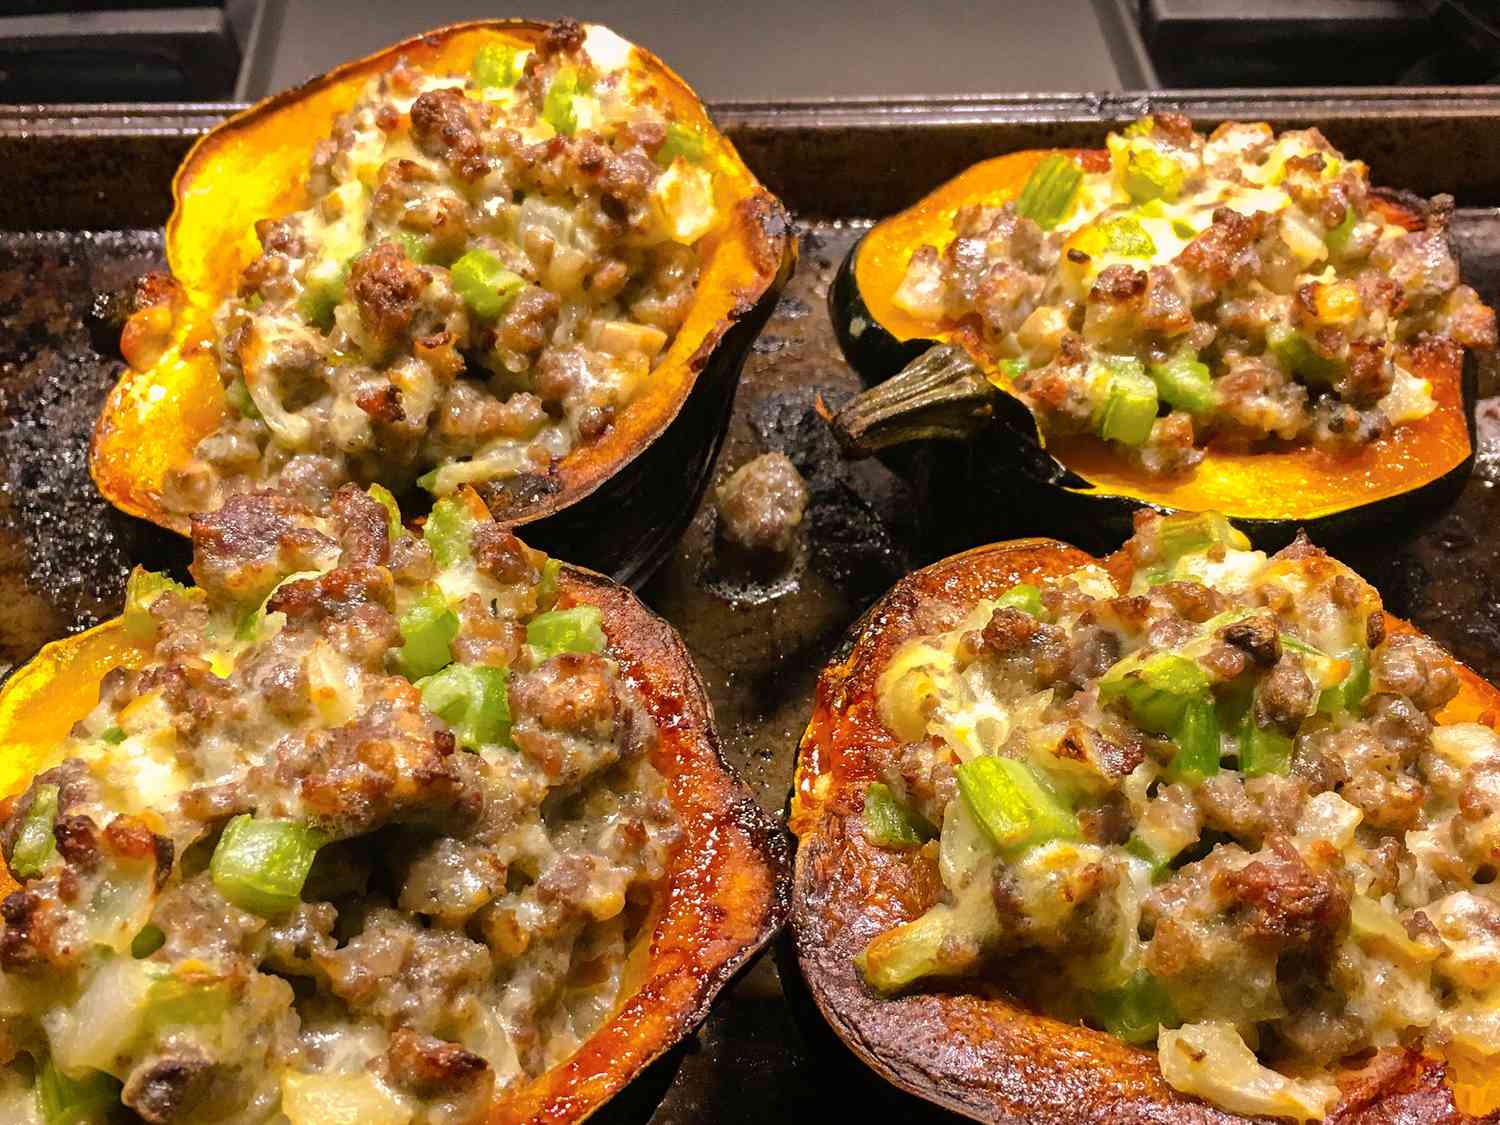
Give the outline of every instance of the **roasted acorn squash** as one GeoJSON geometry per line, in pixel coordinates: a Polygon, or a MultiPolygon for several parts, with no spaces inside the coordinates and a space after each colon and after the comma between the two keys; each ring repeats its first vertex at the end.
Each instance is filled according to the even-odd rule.
{"type": "MultiPolygon", "coordinates": [[[[849,364],[874,387],[845,407],[834,420],[835,432],[850,451],[861,455],[917,439],[972,439],[990,490],[1004,496],[1027,484],[1043,490],[1042,504],[1057,516],[1059,528],[1086,521],[1114,540],[1128,533],[1130,512],[1144,505],[1164,511],[1222,511],[1260,544],[1284,544],[1299,526],[1325,539],[1371,524],[1387,522],[1449,496],[1459,488],[1473,466],[1477,363],[1471,351],[1452,364],[1429,356],[1416,374],[1431,381],[1436,410],[1347,455],[1323,451],[1305,443],[1256,453],[1210,448],[1191,476],[1156,478],[1126,461],[1107,443],[1091,436],[1044,441],[1030,408],[998,385],[1002,378],[972,324],[923,320],[900,308],[894,300],[915,247],[946,242],[958,209],[976,203],[999,204],[1016,198],[1038,164],[1059,150],[1019,152],[980,162],[903,211],[879,222],[856,243],[842,264],[828,295],[834,328],[849,364]]],[[[1420,227],[1425,201],[1405,194],[1372,191],[1372,202],[1389,222],[1412,229],[1420,227]]],[[[1105,150],[1065,150],[1088,172],[1109,167],[1105,150]]]]}
{"type": "MultiPolygon", "coordinates": [[[[564,565],[558,584],[564,602],[598,606],[612,655],[635,686],[661,733],[652,761],[667,782],[682,836],[674,849],[653,925],[646,927],[632,954],[622,1001],[610,1019],[565,1061],[496,1102],[489,1119],[493,1123],[579,1121],[594,1112],[700,1023],[718,994],[779,931],[788,910],[789,855],[783,830],[758,804],[723,760],[706,691],[677,632],[622,587],[594,572],[564,565]]],[[[0,690],[0,785],[6,795],[22,791],[34,773],[53,764],[48,757],[76,719],[94,707],[101,677],[114,666],[141,667],[150,655],[130,639],[119,617],[82,634],[49,644],[32,661],[16,670],[0,690]]],[[[0,864],[0,896],[17,888],[0,864]]]]}
{"type": "MultiPolygon", "coordinates": [[[[1103,565],[1119,582],[1132,568],[1124,551],[1100,560],[1054,539],[1024,539],[978,547],[910,574],[869,610],[819,678],[811,720],[801,742],[790,806],[790,825],[797,842],[792,895],[792,935],[797,960],[817,1007],[838,1037],[859,1059],[897,1087],[967,1117],[984,1122],[1226,1122],[1246,1119],[1178,1093],[1161,1076],[1154,1052],[1131,1046],[1109,1034],[1028,1011],[995,986],[964,979],[918,986],[893,996],[880,996],[860,976],[855,959],[873,937],[921,914],[934,895],[933,863],[919,860],[920,852],[876,846],[864,834],[866,789],[876,775],[872,756],[901,742],[883,723],[875,694],[878,677],[905,640],[932,631],[934,618],[956,619],[982,599],[993,599],[1020,583],[1061,575],[1091,562],[1103,565]]],[[[1495,1110],[1497,1097],[1488,1068],[1462,1069],[1414,1051],[1383,1050],[1356,1070],[1337,1074],[1343,1097],[1328,1121],[1465,1121],[1495,1110]]],[[[1493,722],[1500,713],[1500,691],[1455,661],[1461,691],[1437,716],[1439,723],[1493,722]]],[[[1386,615],[1387,632],[1416,632],[1410,624],[1386,615]]]]}
{"type": "MultiPolygon", "coordinates": [[[[225,394],[213,357],[211,314],[259,251],[253,224],[307,206],[303,180],[315,146],[371,79],[403,56],[422,69],[465,70],[486,43],[532,47],[550,25],[519,19],[455,24],[402,42],[258,103],[212,130],[192,147],[173,181],[175,206],[166,228],[166,253],[172,279],[143,287],[144,305],[125,326],[121,348],[130,366],[109,396],[94,435],[90,463],[93,477],[107,500],[129,513],[185,534],[187,521],[164,507],[162,488],[168,470],[183,463],[226,414],[225,394]]],[[[700,241],[701,270],[691,310],[648,381],[602,436],[561,458],[549,471],[478,486],[498,520],[528,526],[536,544],[565,557],[584,558],[624,582],[639,583],[677,537],[701,494],[723,434],[743,360],[796,262],[795,242],[784,207],[758,183],[690,89],[666,64],[642,48],[633,48],[630,65],[646,76],[682,120],[700,125],[709,156],[715,159],[719,204],[729,219],[700,241]]]]}

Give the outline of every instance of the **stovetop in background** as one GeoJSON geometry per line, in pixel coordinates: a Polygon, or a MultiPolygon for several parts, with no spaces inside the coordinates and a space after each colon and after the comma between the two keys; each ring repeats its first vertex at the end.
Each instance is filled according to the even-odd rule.
{"type": "Polygon", "coordinates": [[[291,86],[342,61],[443,23],[500,14],[553,18],[565,15],[605,23],[670,60],[705,98],[714,101],[866,96],[922,97],[1046,90],[1055,92],[1280,86],[1462,85],[1500,82],[1500,17],[1494,0],[1017,0],[980,6],[967,0],[818,0],[764,0],[754,5],[711,0],[507,0],[258,0],[0,0],[0,102],[238,102],[291,86]]]}
{"type": "Polygon", "coordinates": [[[151,102],[224,102],[257,97],[265,92],[270,75],[260,66],[270,58],[267,39],[284,0],[0,0],[0,103],[151,102]]]}
{"type": "Polygon", "coordinates": [[[1500,82],[1500,20],[1494,0],[1119,0],[1128,22],[1137,29],[1160,86],[1180,88],[1290,86],[1389,85],[1467,85],[1500,82]]]}

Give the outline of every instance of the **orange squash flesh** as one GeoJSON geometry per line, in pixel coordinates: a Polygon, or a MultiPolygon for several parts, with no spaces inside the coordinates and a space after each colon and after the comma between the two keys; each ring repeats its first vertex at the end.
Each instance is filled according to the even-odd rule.
{"type": "MultiPolygon", "coordinates": [[[[543,36],[548,25],[518,19],[456,24],[401,42],[259,103],[216,127],[193,146],[174,178],[174,210],[166,226],[166,258],[177,289],[131,317],[121,345],[130,366],[109,395],[94,434],[89,467],[102,494],[120,509],[181,533],[188,532],[187,517],[168,511],[163,502],[163,481],[223,419],[227,407],[212,351],[212,312],[237,286],[241,270],[261,252],[253,224],[308,206],[304,180],[314,147],[358,98],[366,83],[403,57],[425,70],[465,73],[481,45],[498,41],[529,48],[543,36]]],[[[638,455],[674,420],[729,329],[762,311],[792,271],[796,250],[784,208],[757,181],[688,86],[661,60],[638,46],[631,62],[682,121],[703,131],[725,221],[697,244],[702,259],[697,292],[688,316],[643,388],[598,440],[574,450],[554,466],[555,486],[522,510],[495,514],[513,525],[539,520],[586,497],[638,455]]]]}
{"type": "MultiPolygon", "coordinates": [[[[904,579],[867,613],[840,656],[824,670],[817,685],[813,714],[800,745],[789,822],[797,843],[793,882],[792,929],[797,957],[815,1002],[840,1039],[865,1063],[900,1088],[974,1119],[987,1122],[1098,1123],[1145,1120],[1172,1124],[1244,1120],[1176,1092],[1162,1078],[1153,1052],[1130,1046],[1108,1034],[1021,1008],[996,987],[976,980],[942,983],[886,999],[867,988],[852,959],[874,936],[923,913],[935,894],[929,862],[866,842],[861,824],[865,789],[875,779],[874,754],[900,744],[880,719],[875,692],[879,674],[904,641],[930,631],[939,605],[954,620],[981,599],[997,597],[1018,582],[1034,582],[1099,561],[1119,579],[1128,578],[1131,563],[1120,553],[1100,561],[1057,540],[1031,539],[989,545],[943,560],[904,579]]],[[[1383,1051],[1361,1069],[1337,1075],[1344,1097],[1329,1121],[1418,1122],[1472,1120],[1455,1110],[1455,1102],[1472,1113],[1492,1112],[1500,1101],[1484,1089],[1484,1067],[1453,1085],[1455,1067],[1414,1051],[1383,1051]]],[[[1500,715],[1500,691],[1458,664],[1463,689],[1437,716],[1439,723],[1479,721],[1494,725],[1500,715]]],[[[1387,615],[1388,630],[1412,632],[1412,625],[1387,615]]]]}
{"type": "MultiPolygon", "coordinates": [[[[1400,426],[1368,446],[1343,456],[1303,445],[1252,453],[1210,447],[1194,473],[1180,480],[1164,480],[1145,474],[1096,437],[1043,440],[1048,453],[1090,484],[1068,490],[1084,497],[1119,497],[1185,511],[1216,510],[1242,520],[1307,521],[1407,494],[1439,480],[1469,460],[1472,446],[1461,367],[1430,361],[1414,373],[1431,381],[1437,408],[1425,418],[1400,426]]],[[[1034,168],[1050,151],[1025,151],[981,162],[943,185],[910,208],[875,225],[859,243],[853,262],[854,286],[869,316],[897,341],[932,340],[961,346],[998,387],[1004,382],[972,326],[950,321],[934,322],[913,316],[893,303],[915,248],[927,243],[942,248],[952,238],[954,217],[960,208],[979,202],[998,204],[1016,197],[1034,168]]],[[[1106,169],[1108,157],[1102,150],[1068,150],[1090,170],[1106,169]]]]}
{"type": "MultiPolygon", "coordinates": [[[[682,835],[672,852],[657,906],[631,953],[618,1009],[571,1057],[496,1101],[490,1125],[577,1122],[592,1113],[704,1019],[715,996],[776,934],[786,917],[789,856],[784,833],[723,761],[705,689],[682,642],[671,626],[644,607],[628,590],[593,572],[564,566],[560,578],[559,605],[587,604],[599,607],[611,655],[639,692],[660,733],[652,762],[665,779],[682,835]]],[[[55,763],[57,741],[97,703],[99,679],[115,665],[143,666],[150,654],[131,642],[118,618],[78,636],[55,642],[10,677],[0,692],[0,796],[21,791],[35,773],[55,763]]],[[[0,863],[0,897],[16,887],[0,863]]]]}

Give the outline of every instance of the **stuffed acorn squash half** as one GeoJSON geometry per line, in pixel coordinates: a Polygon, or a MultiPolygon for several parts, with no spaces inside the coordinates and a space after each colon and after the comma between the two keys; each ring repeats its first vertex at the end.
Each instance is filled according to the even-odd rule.
{"type": "Polygon", "coordinates": [[[15,1125],[99,1122],[435,1125],[582,1120],[700,1022],[716,994],[777,930],[785,914],[788,858],[783,835],[721,759],[706,694],[676,633],[611,580],[554,561],[518,541],[468,489],[437,502],[421,533],[404,528],[390,494],[344,485],[324,516],[273,493],[236,495],[192,524],[195,588],[137,569],[122,618],[48,647],[0,690],[5,894],[0,910],[0,1118],[15,1125]]]}
{"type": "Polygon", "coordinates": [[[970,440],[1006,492],[1027,481],[1040,484],[1061,513],[1125,532],[1134,507],[1223,512],[1261,541],[1287,542],[1298,526],[1325,535],[1392,518],[1457,489],[1473,463],[1474,351],[1495,346],[1495,315],[1461,280],[1448,227],[1452,198],[1424,200],[1371,187],[1364,164],[1341,154],[1315,129],[1276,134],[1264,124],[1223,124],[1205,137],[1179,116],[1145,117],[1108,138],[1108,150],[1021,152],[980,163],[865,234],[846,259],[830,295],[833,320],[850,363],[876,386],[842,410],[834,425],[846,445],[861,453],[928,436],[970,440]]]}
{"type": "Polygon", "coordinates": [[[318,508],[345,482],[384,484],[405,501],[475,487],[499,520],[533,526],[533,539],[629,581],[640,579],[680,531],[707,480],[746,352],[791,270],[796,250],[784,209],[759,184],[686,85],[660,60],[596,25],[496,21],[457,25],[397,44],[239,113],[197,142],[178,171],[165,243],[171,276],[147,279],[122,339],[129,368],[107,401],[94,438],[90,467],[103,494],[120,509],[184,533],[191,515],[215,510],[234,495],[268,488],[318,508]]]}
{"type": "Polygon", "coordinates": [[[983,546],[908,576],[872,609],[820,681],[797,767],[790,823],[797,838],[792,921],[797,957],[820,1011],[856,1055],[898,1086],[982,1122],[1471,1120],[1500,1107],[1500,900],[1493,883],[1500,860],[1500,694],[1408,625],[1385,614],[1373,587],[1302,538],[1268,558],[1217,515],[1175,519],[1144,512],[1124,549],[1102,560],[1050,539],[983,546]]]}

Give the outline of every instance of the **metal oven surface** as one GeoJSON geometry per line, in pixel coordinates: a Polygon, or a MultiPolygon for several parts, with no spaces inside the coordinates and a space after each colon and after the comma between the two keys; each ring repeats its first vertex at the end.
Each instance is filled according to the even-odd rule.
{"type": "MultiPolygon", "coordinates": [[[[722,581],[715,567],[713,513],[707,504],[643,596],[682,631],[709,685],[727,752],[768,810],[783,808],[815,674],[857,614],[905,570],[985,537],[1045,533],[1086,539],[1088,529],[1053,526],[1043,512],[972,508],[944,474],[904,478],[878,462],[843,463],[812,407],[816,394],[834,403],[858,387],[834,343],[824,305],[834,268],[870,219],[898,208],[978,158],[1021,147],[1098,144],[1108,126],[1156,107],[1181,110],[1204,122],[1236,117],[1322,127],[1335,143],[1369,160],[1376,181],[1429,193],[1450,190],[1460,203],[1456,231],[1470,279],[1492,303],[1500,294],[1500,108],[1500,94],[1434,90],[1418,92],[1128,95],[718,106],[717,114],[756,171],[801,217],[802,259],[798,272],[747,364],[716,479],[767,448],[787,451],[810,484],[809,536],[792,589],[758,602],[722,581]]],[[[171,173],[189,143],[230,106],[0,110],[0,158],[7,186],[0,201],[0,674],[44,642],[117,612],[129,563],[182,568],[187,554],[180,540],[108,509],[87,479],[86,450],[93,417],[121,362],[95,301],[162,263],[159,227],[168,212],[171,173]]],[[[812,1114],[882,1112],[913,1121],[926,1113],[854,1063],[812,1011],[783,947],[763,960],[728,994],[696,1038],[661,1061],[600,1117],[608,1121],[755,1122],[812,1114]]],[[[1412,618],[1488,678],[1500,672],[1500,397],[1481,402],[1479,466],[1457,503],[1422,524],[1340,547],[1340,553],[1380,587],[1390,610],[1412,618]]],[[[1482,395],[1500,394],[1495,365],[1482,367],[1482,395]]]]}

